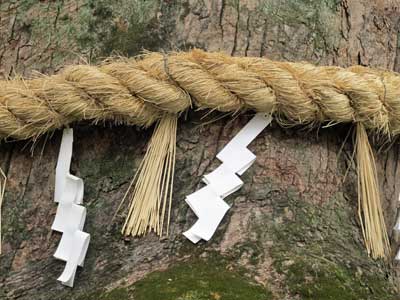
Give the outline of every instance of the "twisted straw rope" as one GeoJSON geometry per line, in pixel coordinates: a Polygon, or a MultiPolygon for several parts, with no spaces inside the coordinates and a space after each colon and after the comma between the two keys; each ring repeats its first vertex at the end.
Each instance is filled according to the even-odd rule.
{"type": "MultiPolygon", "coordinates": [[[[277,121],[285,125],[355,122],[361,134],[356,142],[359,155],[359,186],[365,223],[362,227],[367,247],[374,257],[386,257],[389,247],[377,184],[376,171],[364,127],[387,136],[400,134],[400,74],[356,66],[345,69],[337,67],[319,67],[306,63],[276,62],[261,58],[230,57],[220,53],[207,53],[196,49],[190,52],[169,54],[151,53],[130,59],[110,60],[99,66],[81,65],[67,67],[61,73],[51,76],[43,76],[29,80],[18,78],[8,81],[0,81],[0,138],[33,139],[47,132],[81,120],[91,120],[95,123],[110,120],[120,123],[148,126],[167,114],[175,117],[181,112],[194,105],[201,109],[208,109],[230,112],[248,109],[274,114],[277,121]]],[[[143,177],[160,178],[151,175],[145,170],[143,177]]],[[[139,201],[148,200],[145,192],[139,201]]],[[[360,221],[364,224],[363,217],[360,212],[360,221]]]]}
{"type": "Polygon", "coordinates": [[[29,80],[18,78],[8,81],[0,81],[0,138],[10,137],[16,139],[35,138],[48,131],[59,128],[69,123],[82,120],[91,120],[95,122],[110,120],[120,123],[133,124],[147,126],[159,119],[166,113],[176,114],[190,107],[193,101],[198,108],[206,108],[225,112],[252,109],[257,111],[274,113],[280,122],[288,124],[303,124],[329,122],[334,124],[344,122],[362,122],[366,127],[387,135],[397,135],[400,131],[400,74],[357,66],[345,69],[337,67],[319,67],[306,63],[295,63],[271,61],[263,58],[232,57],[219,53],[208,53],[198,50],[188,52],[164,54],[151,53],[131,59],[110,60],[99,66],[79,65],[66,67],[61,73],[51,76],[43,76],[29,80]]]}

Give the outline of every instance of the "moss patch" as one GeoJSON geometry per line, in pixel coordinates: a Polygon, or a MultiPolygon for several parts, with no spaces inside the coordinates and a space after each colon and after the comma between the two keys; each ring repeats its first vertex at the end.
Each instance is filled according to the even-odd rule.
{"type": "Polygon", "coordinates": [[[300,26],[304,26],[308,28],[310,32],[308,37],[316,49],[329,50],[333,49],[338,43],[340,39],[340,17],[338,14],[338,6],[340,5],[340,1],[336,0],[323,0],[319,1],[311,0],[292,0],[288,1],[274,0],[269,1],[263,1],[262,8],[264,12],[273,23],[278,24],[284,24],[295,27],[300,26]]]}
{"type": "Polygon", "coordinates": [[[102,56],[107,56],[114,52],[125,55],[134,55],[143,49],[156,50],[161,41],[154,32],[158,23],[156,19],[156,11],[158,7],[158,1],[154,0],[119,0],[112,4],[108,1],[86,0],[88,2],[80,12],[80,30],[77,39],[79,45],[84,49],[92,48],[97,50],[98,54],[102,56]]]}
{"type": "Polygon", "coordinates": [[[125,300],[132,299],[132,293],[130,293],[128,289],[124,288],[117,288],[113,290],[108,292],[97,292],[89,294],[82,295],[81,297],[77,298],[77,300],[125,300]]]}
{"type": "MultiPolygon", "coordinates": [[[[30,67],[44,72],[50,72],[65,64],[79,59],[78,55],[91,62],[97,61],[112,54],[135,55],[144,49],[153,50],[158,50],[165,42],[159,33],[160,22],[157,18],[157,14],[160,4],[159,0],[117,0],[113,1],[101,0],[61,1],[62,0],[46,1],[23,0],[12,10],[15,17],[15,27],[18,32],[30,37],[29,49],[29,57],[41,57],[30,67]]],[[[0,4],[0,8],[7,10],[7,4],[0,4]]]]}
{"type": "Polygon", "coordinates": [[[286,282],[291,293],[303,299],[350,300],[369,299],[384,300],[395,299],[395,295],[387,281],[379,276],[364,275],[360,272],[355,272],[351,268],[347,268],[328,261],[324,261],[322,257],[312,259],[306,258],[296,257],[292,260],[275,262],[275,265],[280,272],[286,275],[286,282]]]}
{"type": "Polygon", "coordinates": [[[251,282],[246,278],[237,270],[230,270],[226,262],[223,258],[219,257],[208,260],[203,260],[199,259],[194,261],[180,263],[176,265],[164,272],[156,272],[149,275],[144,279],[135,284],[134,298],[138,300],[156,299],[171,300],[175,299],[186,300],[192,299],[194,300],[213,299],[217,300],[250,299],[254,300],[263,299],[272,299],[271,293],[264,288],[251,282]]]}
{"type": "Polygon", "coordinates": [[[387,278],[388,274],[383,262],[374,262],[366,254],[361,242],[355,238],[359,229],[353,222],[352,206],[338,193],[333,199],[322,206],[318,206],[300,201],[289,201],[289,209],[293,211],[294,220],[285,220],[284,225],[274,224],[271,229],[274,236],[274,244],[271,250],[275,268],[278,273],[284,275],[284,281],[289,293],[302,299],[340,299],[344,300],[373,299],[379,300],[394,299],[394,287],[387,278]]]}
{"type": "Polygon", "coordinates": [[[273,299],[271,293],[265,288],[256,284],[241,274],[241,270],[230,267],[228,262],[223,256],[211,254],[207,259],[196,258],[189,261],[181,262],[174,265],[165,271],[159,271],[151,273],[141,280],[130,286],[125,288],[118,288],[108,292],[97,291],[88,295],[82,295],[78,300],[112,300],[116,299],[121,300],[133,299],[138,300],[231,300],[239,299],[248,300],[266,300],[273,299]]]}

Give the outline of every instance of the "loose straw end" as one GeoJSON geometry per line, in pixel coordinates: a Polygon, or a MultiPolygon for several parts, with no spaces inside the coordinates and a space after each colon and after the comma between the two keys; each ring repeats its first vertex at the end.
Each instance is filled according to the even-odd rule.
{"type": "Polygon", "coordinates": [[[133,186],[133,190],[130,197],[130,205],[127,217],[121,232],[125,235],[141,236],[153,230],[158,236],[163,236],[164,220],[167,220],[167,235],[168,233],[169,223],[171,208],[174,171],[175,167],[176,141],[177,119],[177,115],[166,115],[157,124],[148,146],[146,153],[140,166],[129,188],[128,193],[133,186]]]}
{"type": "Polygon", "coordinates": [[[374,259],[381,258],[388,259],[390,252],[390,245],[386,228],[380,196],[377,172],[373,152],[369,142],[366,130],[362,123],[357,123],[356,142],[356,147],[358,182],[358,213],[361,224],[362,231],[368,254],[374,259]]]}

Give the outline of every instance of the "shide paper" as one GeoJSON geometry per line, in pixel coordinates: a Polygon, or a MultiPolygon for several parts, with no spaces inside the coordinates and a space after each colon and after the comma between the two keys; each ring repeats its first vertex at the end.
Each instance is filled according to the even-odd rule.
{"type": "Polygon", "coordinates": [[[55,219],[52,225],[51,229],[62,233],[62,237],[54,255],[55,258],[65,261],[66,265],[64,271],[58,279],[62,284],[72,287],[73,285],[76,272],[78,266],[83,266],[90,239],[90,234],[83,232],[86,215],[86,208],[82,206],[83,197],[84,185],[82,179],[70,174],[70,166],[72,154],[73,138],[73,129],[65,129],[63,133],[58,160],[56,170],[54,201],[58,203],[55,219]]]}
{"type": "Polygon", "coordinates": [[[197,222],[187,231],[182,234],[192,242],[196,243],[202,239],[206,241],[210,240],[224,216],[230,207],[223,199],[236,191],[242,187],[243,183],[238,175],[242,175],[254,162],[256,157],[247,147],[257,136],[271,121],[272,117],[262,113],[257,113],[239,132],[216,156],[222,163],[219,167],[212,172],[204,176],[203,181],[207,185],[186,197],[186,201],[198,218],[197,222]]]}
{"type": "Polygon", "coordinates": [[[201,239],[208,241],[212,236],[229,207],[229,205],[219,196],[215,193],[209,185],[208,185],[192,194],[187,196],[186,201],[198,217],[198,221],[194,224],[190,230],[183,232],[185,236],[194,243],[196,243],[201,239]]]}

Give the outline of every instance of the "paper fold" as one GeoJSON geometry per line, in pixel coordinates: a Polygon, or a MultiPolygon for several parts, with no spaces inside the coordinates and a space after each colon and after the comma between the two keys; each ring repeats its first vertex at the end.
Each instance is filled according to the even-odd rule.
{"type": "Polygon", "coordinates": [[[76,272],[78,266],[83,266],[90,239],[90,234],[83,232],[83,229],[86,217],[86,208],[80,205],[83,201],[84,185],[83,180],[71,174],[70,173],[70,165],[72,156],[73,140],[73,130],[69,129],[64,129],[56,168],[54,200],[58,205],[55,218],[51,227],[55,231],[61,232],[62,236],[58,246],[54,255],[55,258],[65,261],[66,263],[64,270],[58,280],[63,284],[72,288],[76,272]]]}
{"type": "Polygon", "coordinates": [[[202,239],[206,241],[210,240],[226,213],[230,207],[223,199],[236,191],[242,187],[243,183],[238,175],[242,175],[254,162],[256,157],[247,147],[268,124],[270,124],[272,117],[262,113],[257,113],[239,132],[216,156],[222,163],[219,167],[210,173],[204,176],[203,181],[206,186],[186,197],[186,201],[198,218],[194,225],[190,229],[183,233],[184,236],[194,243],[198,242],[202,239]]]}

